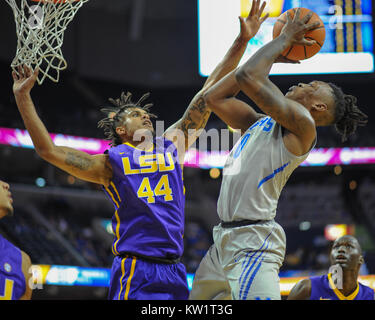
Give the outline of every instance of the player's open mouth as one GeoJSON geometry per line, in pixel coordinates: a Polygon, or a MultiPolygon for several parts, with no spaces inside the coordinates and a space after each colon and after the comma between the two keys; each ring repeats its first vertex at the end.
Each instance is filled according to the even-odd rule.
{"type": "Polygon", "coordinates": [[[347,261],[347,257],[344,255],[339,255],[337,256],[336,256],[335,260],[338,261],[347,261]]]}
{"type": "Polygon", "coordinates": [[[151,121],[146,120],[146,121],[143,122],[143,126],[144,125],[152,126],[152,125],[151,121]]]}

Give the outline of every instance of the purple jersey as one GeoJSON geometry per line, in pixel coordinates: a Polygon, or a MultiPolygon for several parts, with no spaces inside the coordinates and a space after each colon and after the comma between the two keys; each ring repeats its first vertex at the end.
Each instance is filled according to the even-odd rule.
{"type": "Polygon", "coordinates": [[[22,255],[20,250],[0,235],[0,300],[17,300],[21,298],[24,294],[26,289],[26,281],[24,275],[22,271],[22,255]]]}
{"type": "Polygon", "coordinates": [[[121,144],[108,150],[109,158],[113,172],[113,176],[109,186],[104,188],[115,208],[115,213],[112,219],[112,226],[115,236],[112,248],[114,254],[130,253],[153,257],[172,259],[181,257],[183,250],[184,216],[185,199],[182,172],[181,168],[178,162],[177,151],[172,142],[163,138],[155,138],[152,150],[142,151],[128,143],[121,144]]]}
{"type": "Polygon", "coordinates": [[[331,277],[331,273],[327,275],[311,277],[311,293],[310,300],[374,300],[375,294],[373,289],[358,282],[357,287],[353,293],[348,296],[344,296],[336,287],[331,277]]]}

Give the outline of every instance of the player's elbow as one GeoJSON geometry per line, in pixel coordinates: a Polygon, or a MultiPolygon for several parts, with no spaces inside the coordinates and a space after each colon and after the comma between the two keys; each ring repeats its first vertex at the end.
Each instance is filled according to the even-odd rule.
{"type": "Polygon", "coordinates": [[[45,148],[41,148],[35,147],[35,150],[38,155],[44,160],[48,161],[48,160],[51,156],[51,152],[50,150],[45,148]]]}
{"type": "Polygon", "coordinates": [[[205,104],[210,110],[215,111],[222,97],[219,97],[215,91],[216,90],[210,89],[209,89],[205,91],[202,96],[205,104]]]}
{"type": "Polygon", "coordinates": [[[239,68],[236,72],[235,74],[236,80],[238,84],[241,89],[251,87],[251,84],[255,82],[256,80],[256,76],[250,70],[242,68],[239,68]]]}
{"type": "Polygon", "coordinates": [[[35,149],[38,155],[44,160],[48,162],[51,162],[56,156],[55,157],[56,148],[52,147],[45,147],[41,148],[39,147],[35,147],[35,149]]]}

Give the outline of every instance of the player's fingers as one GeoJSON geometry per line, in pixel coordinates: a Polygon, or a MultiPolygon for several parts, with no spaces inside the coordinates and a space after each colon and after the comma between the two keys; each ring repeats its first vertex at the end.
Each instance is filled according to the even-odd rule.
{"type": "Polygon", "coordinates": [[[24,72],[27,78],[28,76],[28,78],[31,77],[32,73],[30,67],[26,65],[24,67],[24,72]]]}
{"type": "Polygon", "coordinates": [[[255,7],[256,0],[253,0],[252,3],[250,11],[248,16],[250,17],[254,15],[255,7]]]}
{"type": "Polygon", "coordinates": [[[288,10],[287,12],[287,22],[289,23],[293,21],[291,14],[288,10]]]}
{"type": "Polygon", "coordinates": [[[269,15],[269,14],[268,12],[265,16],[260,19],[260,22],[261,24],[268,19],[269,15]]]}
{"type": "Polygon", "coordinates": [[[17,73],[14,71],[12,71],[12,76],[14,81],[18,81],[19,80],[18,77],[17,73]]]}
{"type": "Polygon", "coordinates": [[[311,17],[313,16],[313,12],[312,11],[308,11],[310,12],[305,16],[302,18],[302,22],[306,24],[309,20],[310,22],[311,17]]]}
{"type": "Polygon", "coordinates": [[[239,17],[240,29],[242,33],[243,29],[244,31],[246,27],[245,26],[245,21],[243,17],[239,16],[238,19],[239,17]]]}
{"type": "Polygon", "coordinates": [[[33,73],[33,77],[36,79],[38,77],[39,73],[39,67],[36,67],[33,73]]]}
{"type": "Polygon", "coordinates": [[[254,14],[258,15],[260,3],[260,0],[257,0],[256,2],[256,6],[254,14]]]}
{"type": "Polygon", "coordinates": [[[22,66],[23,65],[19,65],[18,68],[17,68],[20,79],[24,78],[24,74],[22,66]]]}
{"type": "Polygon", "coordinates": [[[301,42],[303,42],[300,44],[304,45],[311,46],[317,43],[316,42],[315,40],[308,40],[304,38],[301,42]]]}
{"type": "Polygon", "coordinates": [[[296,21],[299,21],[300,19],[300,8],[297,8],[296,13],[295,11],[294,19],[292,20],[296,21]]]}
{"type": "Polygon", "coordinates": [[[267,3],[265,1],[261,4],[263,5],[261,6],[258,13],[258,17],[262,17],[261,16],[265,8],[267,3]]]}
{"type": "Polygon", "coordinates": [[[311,31],[316,29],[320,26],[320,22],[318,21],[315,22],[307,25],[306,24],[305,30],[307,31],[311,31]]]}

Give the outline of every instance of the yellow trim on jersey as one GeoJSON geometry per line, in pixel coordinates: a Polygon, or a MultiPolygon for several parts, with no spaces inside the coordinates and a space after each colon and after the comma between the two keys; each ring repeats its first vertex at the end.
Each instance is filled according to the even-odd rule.
{"type": "Polygon", "coordinates": [[[115,255],[119,255],[119,252],[117,250],[117,244],[120,239],[119,231],[120,225],[120,219],[118,214],[118,210],[116,210],[115,213],[115,215],[117,223],[116,227],[115,234],[117,238],[117,239],[112,248],[113,249],[112,251],[115,255]]]}
{"type": "Polygon", "coordinates": [[[151,148],[146,150],[138,148],[130,143],[128,142],[124,142],[126,143],[122,143],[129,146],[133,148],[141,151],[152,152],[154,149],[154,143],[151,148]]]}
{"type": "Polygon", "coordinates": [[[120,197],[116,187],[112,181],[110,183],[114,190],[120,202],[122,202],[122,199],[120,197]]]}
{"type": "Polygon", "coordinates": [[[104,185],[105,189],[110,196],[117,207],[118,208],[119,208],[119,204],[118,203],[115,199],[113,194],[109,189],[109,188],[105,186],[104,185]]]}
{"type": "Polygon", "coordinates": [[[126,289],[125,293],[124,300],[128,300],[128,297],[130,289],[131,281],[134,274],[136,261],[136,257],[134,257],[132,261],[131,269],[129,277],[127,281],[126,289]]]}
{"type": "Polygon", "coordinates": [[[122,275],[120,279],[120,289],[118,297],[118,300],[120,300],[121,293],[123,289],[122,281],[125,275],[125,262],[127,258],[127,257],[123,259],[121,263],[121,267],[122,275]]]}
{"type": "Polygon", "coordinates": [[[357,295],[359,291],[359,285],[357,281],[357,286],[354,292],[351,294],[347,296],[343,295],[335,285],[332,279],[332,275],[330,272],[327,276],[332,289],[336,295],[340,300],[354,300],[357,295]]]}

